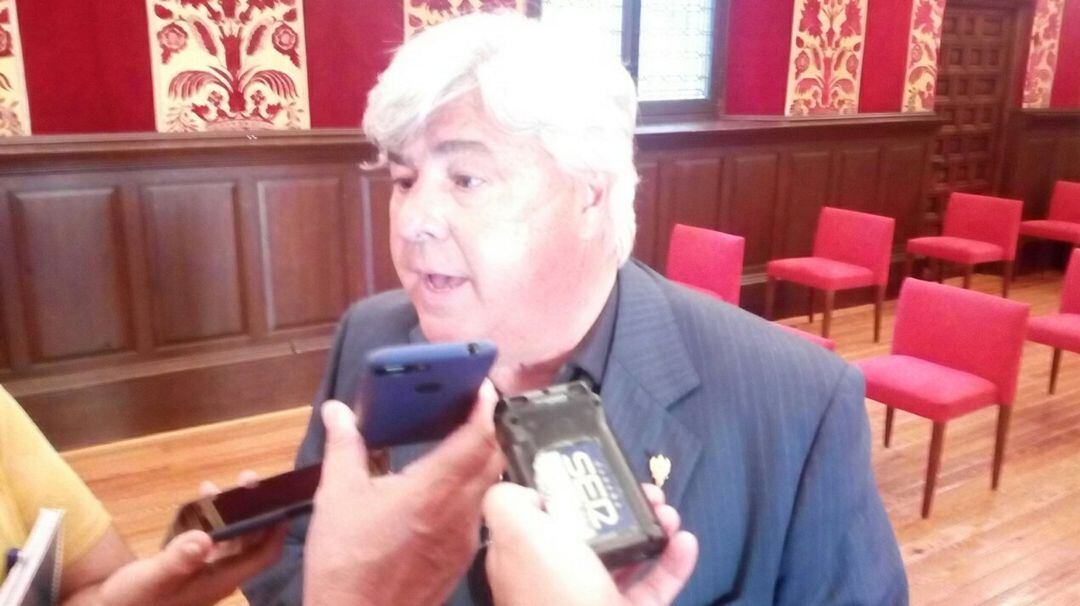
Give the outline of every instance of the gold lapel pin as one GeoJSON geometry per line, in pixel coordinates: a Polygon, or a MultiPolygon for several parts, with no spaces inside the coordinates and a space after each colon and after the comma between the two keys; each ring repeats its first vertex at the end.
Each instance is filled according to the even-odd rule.
{"type": "Polygon", "coordinates": [[[669,477],[671,470],[671,459],[661,454],[650,456],[649,466],[650,471],[654,484],[658,487],[662,488],[669,477]]]}

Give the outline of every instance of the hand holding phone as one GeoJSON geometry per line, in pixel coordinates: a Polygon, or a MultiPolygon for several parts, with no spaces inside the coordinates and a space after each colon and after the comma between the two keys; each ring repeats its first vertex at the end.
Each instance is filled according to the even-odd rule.
{"type": "Polygon", "coordinates": [[[214,495],[208,495],[181,505],[165,539],[166,543],[176,536],[188,530],[201,530],[207,532],[214,541],[224,541],[255,530],[267,527],[284,520],[311,511],[313,495],[320,479],[321,465],[317,464],[266,478],[251,486],[239,486],[214,495]]]}
{"type": "Polygon", "coordinates": [[[430,451],[393,475],[369,477],[355,417],[342,403],[329,402],[322,411],[327,437],[322,478],[307,536],[304,563],[304,603],[327,603],[350,596],[361,596],[370,604],[444,604],[476,553],[480,531],[480,504],[484,493],[497,480],[503,468],[503,459],[494,438],[493,411],[497,397],[489,383],[479,390],[467,421],[430,451]]]}
{"type": "MultiPolygon", "coordinates": [[[[368,355],[361,384],[354,403],[367,447],[371,449],[442,439],[466,422],[478,392],[496,356],[495,344],[484,341],[477,342],[404,345],[374,350],[368,355]]],[[[320,481],[321,465],[317,464],[267,478],[250,487],[242,486],[186,503],[180,506],[165,542],[187,530],[204,530],[216,541],[226,540],[311,511],[313,496],[320,481]]]]}

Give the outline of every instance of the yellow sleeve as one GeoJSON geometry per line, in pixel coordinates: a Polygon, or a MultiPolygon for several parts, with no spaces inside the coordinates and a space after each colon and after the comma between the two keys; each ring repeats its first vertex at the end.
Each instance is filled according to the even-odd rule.
{"type": "Polygon", "coordinates": [[[66,510],[63,522],[63,560],[65,565],[77,560],[102,538],[111,523],[108,513],[85,484],[60,456],[10,394],[0,387],[0,486],[7,495],[0,503],[0,526],[9,528],[21,526],[27,534],[37,518],[39,508],[56,508],[66,510]]]}

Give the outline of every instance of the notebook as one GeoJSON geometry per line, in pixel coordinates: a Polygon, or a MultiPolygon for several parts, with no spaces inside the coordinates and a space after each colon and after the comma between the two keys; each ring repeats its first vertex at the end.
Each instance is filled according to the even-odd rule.
{"type": "Polygon", "coordinates": [[[52,606],[58,602],[62,556],[62,522],[64,511],[57,509],[41,509],[23,548],[8,553],[9,569],[5,581],[0,587],[0,606],[52,606]]]}

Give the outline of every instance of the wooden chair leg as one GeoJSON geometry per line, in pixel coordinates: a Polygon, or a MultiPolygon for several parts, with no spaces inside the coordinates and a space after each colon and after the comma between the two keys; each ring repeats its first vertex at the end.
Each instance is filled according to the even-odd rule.
{"type": "Polygon", "coordinates": [[[1014,268],[1014,261],[1005,261],[1004,266],[1002,280],[1003,280],[1002,287],[1002,295],[1004,298],[1008,298],[1009,288],[1013,276],[1014,268]]]}
{"type": "Polygon", "coordinates": [[[1017,252],[1016,256],[1017,264],[1018,269],[1020,269],[1022,274],[1025,267],[1023,263],[1023,253],[1025,246],[1027,243],[1028,238],[1022,235],[1019,235],[1017,241],[1017,252]]]}
{"type": "Polygon", "coordinates": [[[808,322],[813,324],[814,318],[815,290],[808,286],[808,303],[807,310],[808,322]]]}
{"type": "Polygon", "coordinates": [[[1055,392],[1062,354],[1062,349],[1055,348],[1053,351],[1048,393],[1053,395],[1055,392]]]}
{"type": "Polygon", "coordinates": [[[825,291],[825,305],[822,324],[822,337],[829,338],[829,334],[831,325],[831,317],[834,305],[835,295],[835,291],[825,291]]]}
{"type": "Polygon", "coordinates": [[[970,289],[972,277],[974,272],[974,265],[968,265],[964,267],[963,286],[964,289],[970,289]]]}
{"type": "Polygon", "coordinates": [[[1012,405],[999,405],[998,410],[998,419],[996,435],[992,477],[992,489],[996,490],[999,486],[1002,468],[1004,461],[1006,444],[1012,409],[1012,405]]]}
{"type": "Polygon", "coordinates": [[[773,321],[777,281],[774,277],[768,276],[766,280],[765,305],[765,318],[773,321]]]}
{"type": "Polygon", "coordinates": [[[884,437],[884,445],[886,448],[890,447],[895,409],[887,406],[886,411],[884,437]]]}
{"type": "Polygon", "coordinates": [[[884,284],[876,286],[874,316],[874,342],[876,343],[880,341],[880,336],[884,301],[885,297],[886,285],[884,284]]]}
{"type": "Polygon", "coordinates": [[[928,459],[921,514],[922,519],[929,517],[932,505],[937,477],[942,456],[944,435],[946,426],[946,422],[934,422],[928,459]]]}

